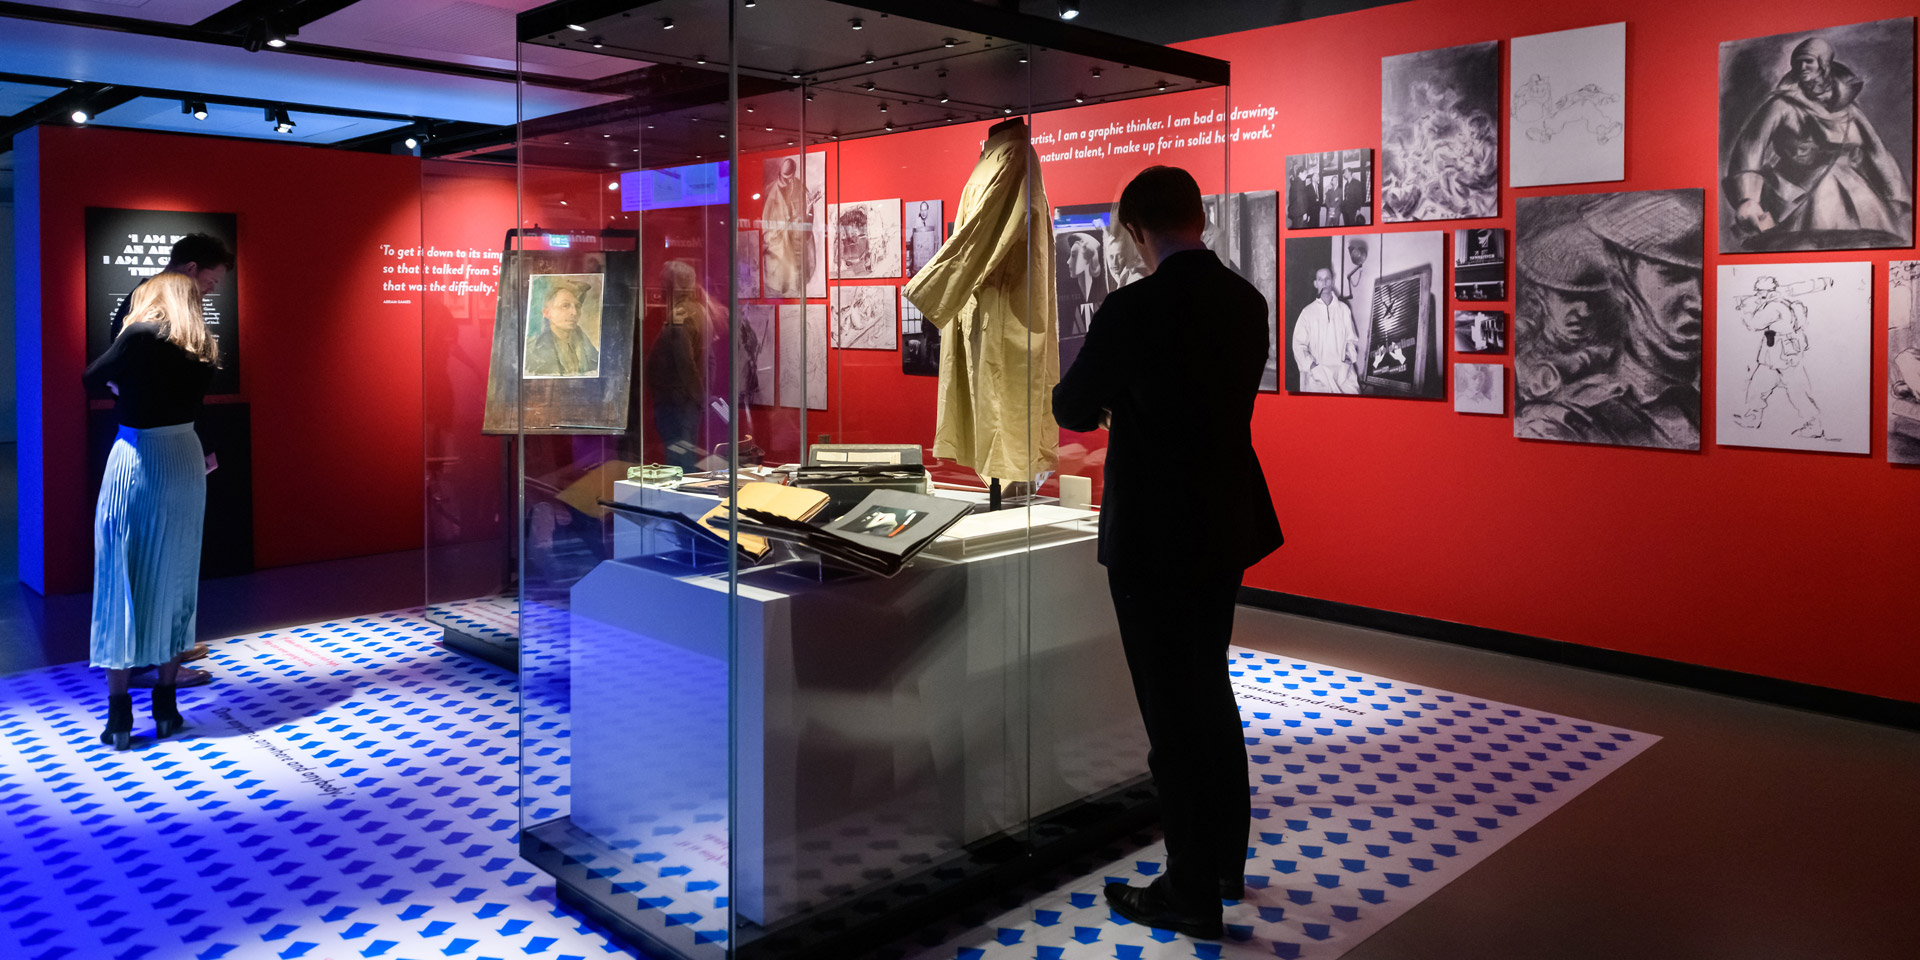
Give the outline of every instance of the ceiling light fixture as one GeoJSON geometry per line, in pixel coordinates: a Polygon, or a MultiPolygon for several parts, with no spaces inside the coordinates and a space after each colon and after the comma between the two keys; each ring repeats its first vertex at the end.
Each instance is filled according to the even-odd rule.
{"type": "Polygon", "coordinates": [[[610,191],[617,191],[619,187],[618,181],[608,182],[607,189],[610,191]]]}
{"type": "Polygon", "coordinates": [[[579,32],[585,32],[587,28],[584,26],[570,23],[566,25],[569,30],[579,32]]]}
{"type": "Polygon", "coordinates": [[[604,39],[597,35],[590,39],[591,44],[594,49],[604,49],[604,39]]]}
{"type": "Polygon", "coordinates": [[[1066,20],[1074,20],[1080,13],[1078,0],[1060,0],[1058,14],[1061,19],[1066,20]]]}
{"type": "Polygon", "coordinates": [[[182,101],[182,113],[190,115],[197,120],[204,121],[209,115],[206,105],[202,102],[196,101],[182,101]]]}
{"type": "Polygon", "coordinates": [[[1076,94],[1075,99],[1075,103],[1085,103],[1085,98],[1083,94],[1076,94]]]}
{"type": "Polygon", "coordinates": [[[950,37],[944,39],[943,45],[948,48],[954,48],[957,44],[957,39],[950,37]]]}
{"type": "Polygon", "coordinates": [[[264,115],[267,122],[272,123],[277,133],[286,134],[292,132],[295,126],[286,109],[278,107],[264,108],[264,115]]]}
{"type": "Polygon", "coordinates": [[[416,150],[420,145],[420,140],[415,136],[409,136],[403,141],[405,146],[408,150],[416,150]]]}
{"type": "Polygon", "coordinates": [[[865,55],[865,64],[873,64],[876,60],[875,56],[870,52],[865,55]]]}
{"type": "Polygon", "coordinates": [[[949,102],[949,97],[944,91],[939,94],[938,102],[943,104],[949,102]]]}
{"type": "Polygon", "coordinates": [[[860,18],[851,18],[849,22],[851,29],[857,31],[862,30],[864,26],[863,20],[860,18]]]}
{"type": "Polygon", "coordinates": [[[664,30],[669,30],[674,29],[675,24],[671,17],[662,17],[660,20],[661,28],[664,30]]]}
{"type": "Polygon", "coordinates": [[[83,109],[75,109],[70,115],[71,120],[76,124],[86,124],[91,118],[88,112],[83,109]]]}

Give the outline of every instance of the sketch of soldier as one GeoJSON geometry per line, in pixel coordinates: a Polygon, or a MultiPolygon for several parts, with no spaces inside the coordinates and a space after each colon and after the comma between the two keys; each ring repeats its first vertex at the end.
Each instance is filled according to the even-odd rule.
{"type": "MultiPolygon", "coordinates": [[[[1556,225],[1532,239],[1532,249],[1519,263],[1526,294],[1516,310],[1516,322],[1525,332],[1519,342],[1516,391],[1522,402],[1521,421],[1538,421],[1539,432],[1520,435],[1556,439],[1581,439],[1558,434],[1565,412],[1553,406],[1566,400],[1561,391],[1610,366],[1617,352],[1621,326],[1609,295],[1604,244],[1582,220],[1574,219],[1556,225]]],[[[1581,394],[1578,387],[1568,393],[1581,394]]]]}
{"type": "Polygon", "coordinates": [[[1830,42],[1815,36],[1793,48],[1789,71],[1743,124],[1726,159],[1723,188],[1734,215],[1733,232],[1746,250],[1825,249],[1902,246],[1912,243],[1913,201],[1909,182],[1866,114],[1856,105],[1866,80],[1836,59],[1830,42]]]}
{"type": "Polygon", "coordinates": [[[1570,127],[1581,126],[1599,144],[1608,143],[1625,128],[1607,109],[1619,102],[1619,96],[1607,92],[1595,84],[1586,84],[1557,100],[1553,100],[1551,82],[1534,73],[1513,96],[1513,120],[1525,126],[1525,136],[1536,142],[1547,143],[1570,127]]]}
{"type": "Polygon", "coordinates": [[[1622,315],[1623,340],[1611,372],[1616,396],[1600,410],[1602,426],[1624,444],[1697,450],[1699,438],[1702,314],[1703,220],[1698,208],[1682,199],[1679,190],[1615,194],[1587,210],[1583,220],[1606,245],[1608,280],[1622,315]]]}
{"type": "Polygon", "coordinates": [[[1793,298],[1829,289],[1834,281],[1826,277],[1811,278],[1782,288],[1773,276],[1756,277],[1753,293],[1735,299],[1735,308],[1744,326],[1760,335],[1760,342],[1745,391],[1746,408],[1732,417],[1741,428],[1758,429],[1763,423],[1767,404],[1775,391],[1782,391],[1802,421],[1792,435],[1809,438],[1823,437],[1825,433],[1818,404],[1812,395],[1812,385],[1802,360],[1810,345],[1807,329],[1808,309],[1802,301],[1793,298]]]}

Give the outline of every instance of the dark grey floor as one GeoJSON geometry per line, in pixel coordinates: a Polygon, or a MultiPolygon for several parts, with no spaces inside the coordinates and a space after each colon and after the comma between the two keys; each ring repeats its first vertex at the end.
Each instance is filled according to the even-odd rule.
{"type": "Polygon", "coordinates": [[[1351,960],[1411,960],[1415,958],[1608,958],[1885,958],[1920,959],[1920,734],[1379,632],[1242,607],[1235,641],[1249,647],[1655,734],[1664,739],[1345,956],[1351,960]]]}

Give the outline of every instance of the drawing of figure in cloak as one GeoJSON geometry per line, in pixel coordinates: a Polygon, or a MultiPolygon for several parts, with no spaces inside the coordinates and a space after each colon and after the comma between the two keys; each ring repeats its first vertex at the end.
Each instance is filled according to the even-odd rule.
{"type": "Polygon", "coordinates": [[[1912,242],[1913,200],[1910,185],[1898,162],[1857,103],[1867,80],[1840,61],[1828,40],[1812,36],[1792,50],[1791,67],[1741,127],[1726,158],[1723,186],[1734,217],[1732,232],[1745,251],[1906,246],[1912,242]]]}
{"type": "Polygon", "coordinates": [[[1826,435],[1818,405],[1812,394],[1812,385],[1802,360],[1811,345],[1807,331],[1808,309],[1803,301],[1790,298],[1818,292],[1834,285],[1830,277],[1818,277],[1781,287],[1774,276],[1756,277],[1753,293],[1736,299],[1735,306],[1743,326],[1759,335],[1759,344],[1745,392],[1745,409],[1732,417],[1737,425],[1757,430],[1763,422],[1767,406],[1774,393],[1782,392],[1802,422],[1792,435],[1815,439],[1826,435]]]}
{"type": "Polygon", "coordinates": [[[764,264],[763,279],[767,296],[775,297],[799,297],[805,295],[806,283],[813,266],[812,222],[809,214],[818,192],[810,196],[801,172],[801,158],[796,156],[768,162],[779,164],[777,177],[766,188],[766,198],[762,213],[763,225],[764,264]]]}

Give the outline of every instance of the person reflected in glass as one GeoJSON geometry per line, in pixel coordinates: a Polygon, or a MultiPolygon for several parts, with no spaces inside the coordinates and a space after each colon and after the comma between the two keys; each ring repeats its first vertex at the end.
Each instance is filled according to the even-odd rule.
{"type": "Polygon", "coordinates": [[[706,373],[709,341],[719,307],[701,286],[694,266],[678,259],[663,266],[662,275],[667,291],[667,319],[647,352],[645,371],[647,390],[653,405],[653,420],[664,449],[665,462],[688,471],[696,470],[701,459],[700,433],[701,413],[708,394],[706,373]]]}

